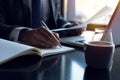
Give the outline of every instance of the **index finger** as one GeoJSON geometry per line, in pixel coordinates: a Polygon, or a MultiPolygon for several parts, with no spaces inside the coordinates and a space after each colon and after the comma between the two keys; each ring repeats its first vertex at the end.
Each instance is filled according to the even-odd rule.
{"type": "Polygon", "coordinates": [[[43,35],[45,35],[50,41],[51,42],[55,44],[53,45],[58,45],[60,43],[58,38],[49,30],[45,29],[47,28],[41,27],[40,30],[37,30],[41,33],[42,31],[43,35]]]}

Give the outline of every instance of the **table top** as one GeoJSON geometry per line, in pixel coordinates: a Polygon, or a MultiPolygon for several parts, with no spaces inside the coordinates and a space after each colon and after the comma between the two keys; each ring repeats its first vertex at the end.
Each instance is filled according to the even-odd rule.
{"type": "Polygon", "coordinates": [[[41,59],[37,56],[33,57],[34,56],[26,56],[17,58],[7,63],[0,66],[0,80],[120,80],[120,75],[119,77],[120,71],[120,55],[119,53],[120,49],[118,48],[116,48],[114,55],[112,68],[110,70],[108,69],[94,69],[87,66],[85,60],[84,55],[84,51],[80,49],[81,50],[77,50],[70,52],[69,52],[65,54],[48,57],[41,59]]]}

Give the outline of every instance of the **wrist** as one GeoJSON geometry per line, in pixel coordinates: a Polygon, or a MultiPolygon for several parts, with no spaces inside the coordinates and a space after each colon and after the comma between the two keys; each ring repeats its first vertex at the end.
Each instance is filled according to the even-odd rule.
{"type": "Polygon", "coordinates": [[[22,31],[21,29],[18,39],[18,41],[24,42],[27,35],[27,33],[28,29],[23,29],[22,31]]]}

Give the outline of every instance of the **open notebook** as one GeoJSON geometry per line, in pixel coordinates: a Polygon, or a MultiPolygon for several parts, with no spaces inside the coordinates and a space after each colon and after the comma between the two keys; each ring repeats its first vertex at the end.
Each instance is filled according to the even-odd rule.
{"type": "Polygon", "coordinates": [[[42,58],[50,56],[59,55],[70,51],[74,51],[76,49],[69,47],[63,46],[59,47],[59,46],[51,48],[48,48],[44,49],[31,46],[15,42],[10,41],[3,39],[0,38],[0,65],[6,62],[21,56],[28,55],[36,55],[40,57],[41,58],[42,58]]]}

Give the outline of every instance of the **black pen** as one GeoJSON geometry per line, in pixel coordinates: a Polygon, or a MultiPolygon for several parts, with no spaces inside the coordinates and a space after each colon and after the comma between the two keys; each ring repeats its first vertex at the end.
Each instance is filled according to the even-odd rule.
{"type": "MultiPolygon", "coordinates": [[[[51,32],[50,29],[49,29],[44,21],[41,21],[42,25],[45,27],[46,27],[47,30],[51,32]]],[[[62,46],[59,41],[59,46],[62,47],[62,46]]]]}

